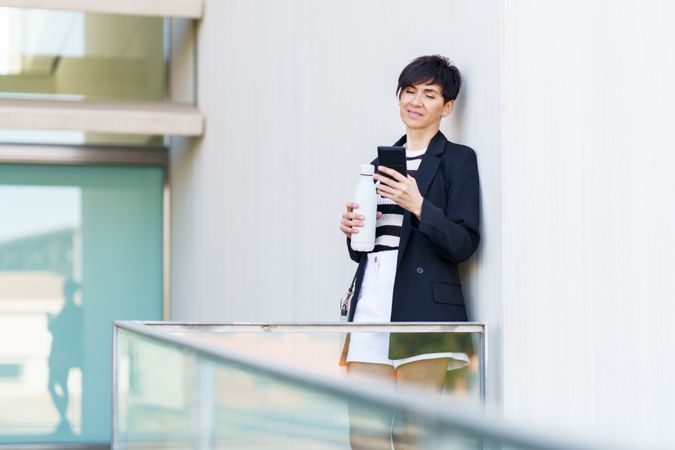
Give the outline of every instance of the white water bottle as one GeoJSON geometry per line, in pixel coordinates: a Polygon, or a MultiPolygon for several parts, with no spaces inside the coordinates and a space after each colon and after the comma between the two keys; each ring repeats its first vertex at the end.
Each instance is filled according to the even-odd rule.
{"type": "Polygon", "coordinates": [[[377,193],[373,181],[374,167],[368,163],[361,166],[359,184],[358,182],[354,200],[359,206],[354,209],[354,213],[364,216],[363,224],[358,233],[352,234],[351,239],[351,248],[356,251],[363,251],[368,252],[373,250],[375,245],[376,229],[377,197],[377,193]]]}

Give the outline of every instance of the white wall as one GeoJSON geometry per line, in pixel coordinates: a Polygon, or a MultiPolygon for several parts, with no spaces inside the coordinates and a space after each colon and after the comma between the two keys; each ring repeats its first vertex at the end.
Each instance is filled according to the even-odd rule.
{"type": "Polygon", "coordinates": [[[465,85],[451,118],[442,128],[448,137],[471,146],[477,151],[482,181],[484,241],[476,257],[464,269],[466,292],[474,320],[489,321],[491,335],[493,395],[499,396],[501,297],[501,174],[499,140],[499,9],[497,0],[473,3],[447,0],[402,1],[230,0],[206,0],[204,18],[197,29],[197,102],[207,119],[205,137],[200,141],[173,140],[171,175],[172,201],[172,320],[336,321],[339,301],[356,267],[349,259],[337,224],[345,204],[353,194],[360,164],[374,158],[376,146],[393,142],[403,133],[394,93],[399,72],[411,59],[422,54],[441,53],[453,59],[465,76],[465,85]]]}
{"type": "Polygon", "coordinates": [[[618,442],[641,442],[646,447],[671,447],[675,439],[675,388],[674,327],[671,319],[675,314],[673,269],[675,216],[673,197],[675,190],[675,140],[672,129],[675,94],[675,28],[675,2],[603,1],[576,1],[503,1],[503,109],[504,327],[504,407],[507,415],[597,436],[610,436],[618,442]]]}

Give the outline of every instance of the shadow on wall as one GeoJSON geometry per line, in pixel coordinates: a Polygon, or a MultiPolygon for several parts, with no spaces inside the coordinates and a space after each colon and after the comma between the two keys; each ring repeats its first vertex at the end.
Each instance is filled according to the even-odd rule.
{"type": "Polygon", "coordinates": [[[463,79],[463,86],[456,100],[451,114],[447,123],[448,124],[446,128],[448,132],[448,137],[451,141],[459,143],[464,143],[462,130],[464,129],[464,110],[466,102],[465,99],[467,92],[466,85],[467,81],[463,79]]]}

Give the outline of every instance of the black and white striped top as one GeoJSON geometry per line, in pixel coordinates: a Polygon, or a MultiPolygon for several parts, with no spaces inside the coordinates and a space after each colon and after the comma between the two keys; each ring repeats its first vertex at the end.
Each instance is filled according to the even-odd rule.
{"type": "MultiPolygon", "coordinates": [[[[399,246],[403,217],[405,210],[392,200],[378,196],[378,203],[377,210],[383,214],[376,222],[376,237],[375,246],[373,252],[392,250],[397,250],[399,246]]],[[[411,151],[406,149],[407,170],[408,174],[414,178],[420,165],[423,156],[427,149],[425,149],[411,151]]]]}

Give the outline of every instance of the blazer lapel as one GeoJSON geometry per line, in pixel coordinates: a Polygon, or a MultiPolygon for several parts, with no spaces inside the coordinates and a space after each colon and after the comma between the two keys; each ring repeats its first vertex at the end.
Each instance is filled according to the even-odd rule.
{"type": "MultiPolygon", "coordinates": [[[[441,160],[441,156],[445,149],[445,145],[447,141],[444,135],[439,131],[432,139],[423,157],[419,168],[416,174],[415,179],[421,194],[424,197],[429,188],[439,166],[441,160]]],[[[407,245],[412,228],[411,219],[411,213],[405,210],[399,246],[398,263],[399,263],[407,245]]],[[[399,146],[406,142],[406,137],[404,136],[393,145],[399,146]]]]}

